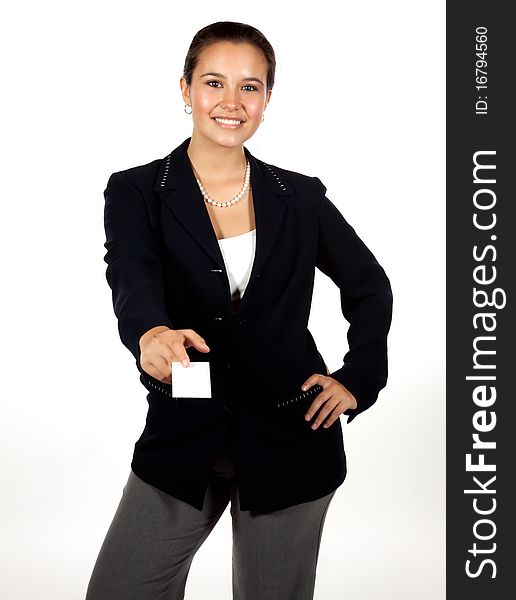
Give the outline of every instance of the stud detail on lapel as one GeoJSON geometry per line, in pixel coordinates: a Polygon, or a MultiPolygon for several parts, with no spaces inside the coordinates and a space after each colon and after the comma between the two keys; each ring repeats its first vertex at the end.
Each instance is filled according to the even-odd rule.
{"type": "Polygon", "coordinates": [[[166,162],[162,179],[161,183],[161,187],[165,187],[166,181],[168,175],[171,157],[171,152],[166,158],[166,162]]]}
{"type": "Polygon", "coordinates": [[[270,165],[262,161],[260,161],[269,171],[274,177],[280,186],[282,190],[286,190],[286,188],[284,184],[280,179],[273,169],[272,169],[270,165]]]}

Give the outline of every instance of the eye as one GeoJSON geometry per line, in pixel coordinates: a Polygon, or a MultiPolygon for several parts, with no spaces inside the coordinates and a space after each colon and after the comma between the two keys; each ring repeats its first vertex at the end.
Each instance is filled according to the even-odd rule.
{"type": "MultiPolygon", "coordinates": [[[[210,84],[218,84],[222,85],[221,82],[220,82],[216,80],[211,80],[205,83],[210,87],[214,87],[216,88],[219,86],[213,86],[210,84]]],[[[247,88],[253,88],[249,91],[258,91],[256,87],[254,85],[248,84],[242,87],[247,88]]]]}

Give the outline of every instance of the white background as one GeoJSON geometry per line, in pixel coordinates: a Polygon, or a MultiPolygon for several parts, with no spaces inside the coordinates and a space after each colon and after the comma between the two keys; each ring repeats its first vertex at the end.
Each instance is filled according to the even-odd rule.
{"type": "MultiPolygon", "coordinates": [[[[445,364],[444,25],[444,2],[414,1],[240,3],[225,11],[212,2],[57,2],[22,2],[2,15],[0,41],[3,59],[2,129],[3,205],[1,224],[2,293],[1,494],[0,597],[8,599],[82,600],[93,565],[127,479],[134,444],[144,426],[147,404],[132,357],[120,341],[104,269],[103,191],[111,173],[165,156],[191,134],[191,117],[184,114],[179,82],[186,52],[195,32],[218,19],[246,22],[262,30],[274,47],[277,59],[276,82],[263,124],[245,146],[265,162],[321,178],[334,202],[387,271],[394,292],[394,311],[389,343],[389,381],[375,405],[348,425],[341,416],[349,473],[330,506],[322,538],[315,594],[316,600],[434,600],[444,598],[445,554],[445,364]]],[[[194,558],[187,585],[186,600],[231,598],[231,525],[229,509],[194,558]]],[[[341,365],[346,348],[347,323],[340,313],[338,289],[318,271],[310,328],[331,371],[341,365]]]]}

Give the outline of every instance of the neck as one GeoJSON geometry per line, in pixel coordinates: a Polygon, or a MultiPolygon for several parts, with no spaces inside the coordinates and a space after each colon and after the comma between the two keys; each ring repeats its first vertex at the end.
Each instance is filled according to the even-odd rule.
{"type": "Polygon", "coordinates": [[[195,130],[191,137],[187,152],[188,156],[195,170],[200,177],[210,181],[225,181],[237,177],[241,177],[245,171],[246,161],[243,145],[238,145],[234,147],[224,147],[206,138],[195,135],[195,130]]]}

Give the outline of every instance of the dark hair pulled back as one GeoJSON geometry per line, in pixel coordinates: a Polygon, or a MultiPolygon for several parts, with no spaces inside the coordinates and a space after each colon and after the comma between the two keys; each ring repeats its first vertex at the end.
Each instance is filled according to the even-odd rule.
{"type": "Polygon", "coordinates": [[[261,50],[266,60],[268,66],[267,71],[267,91],[273,88],[275,76],[276,63],[274,50],[269,42],[263,34],[257,29],[249,25],[243,23],[227,21],[220,21],[211,24],[203,28],[196,33],[189,47],[185,61],[183,72],[187,85],[190,86],[193,72],[198,64],[200,53],[209,45],[216,42],[227,41],[238,43],[248,43],[261,50]]]}

